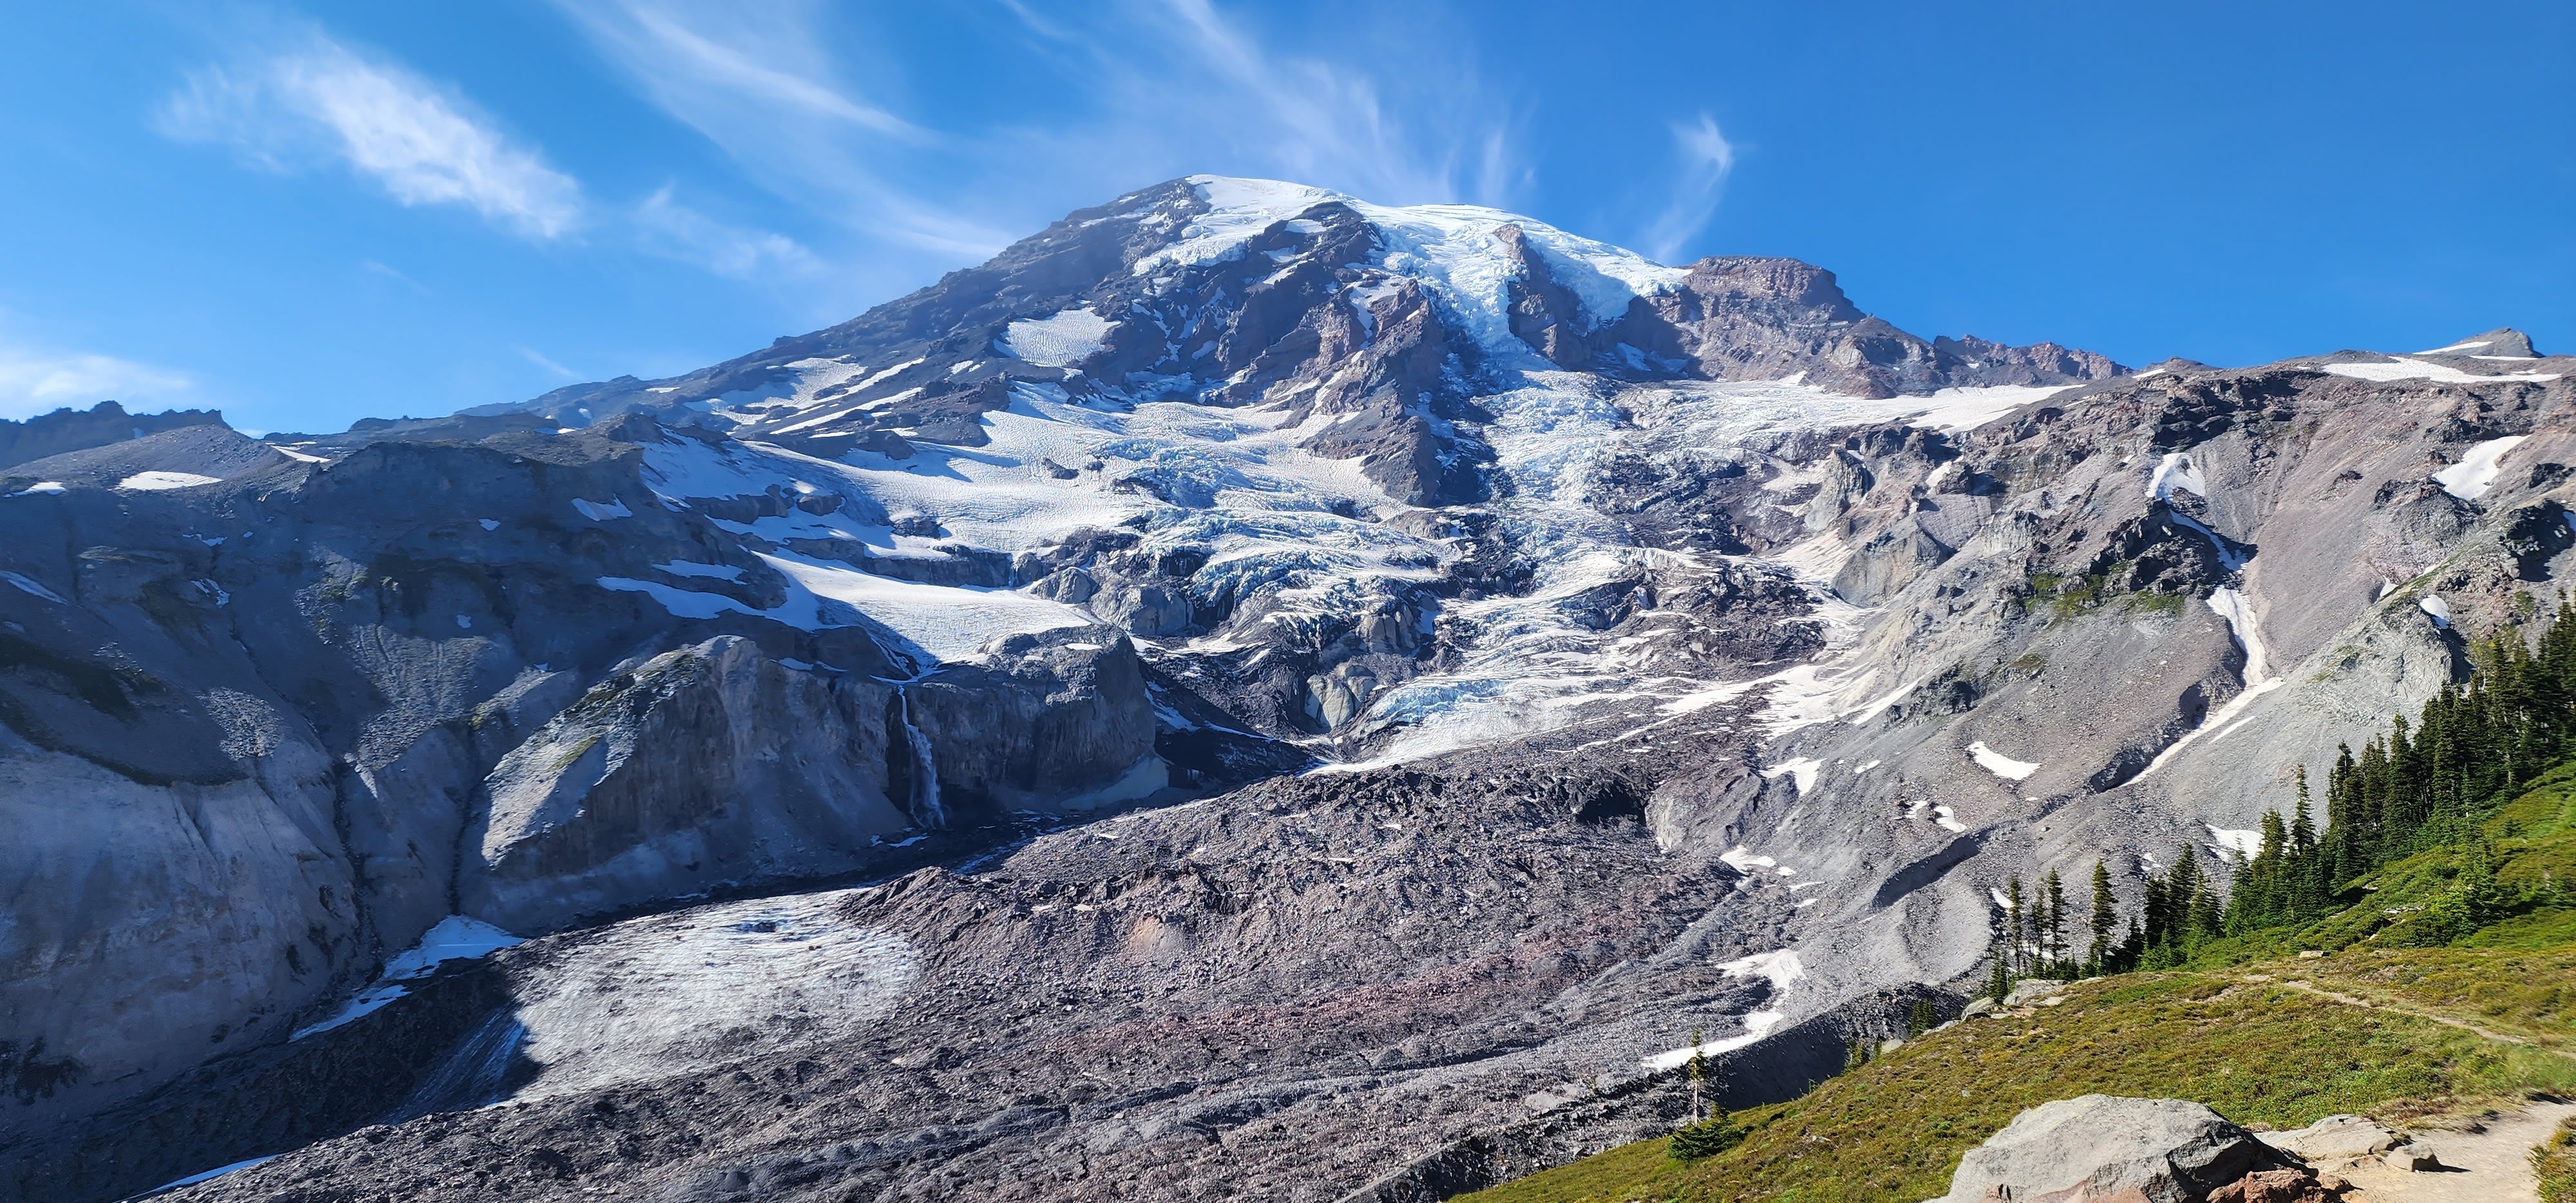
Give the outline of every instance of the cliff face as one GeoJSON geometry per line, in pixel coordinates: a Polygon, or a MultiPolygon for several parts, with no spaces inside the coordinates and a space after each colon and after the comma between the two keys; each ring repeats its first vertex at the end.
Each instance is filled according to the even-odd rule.
{"type": "MultiPolygon", "coordinates": [[[[986,663],[965,647],[943,659],[788,578],[687,502],[646,486],[639,447],[603,437],[364,443],[320,464],[268,451],[176,489],[125,485],[144,462],[223,469],[164,433],[80,454],[133,460],[51,491],[13,484],[0,670],[0,816],[14,916],[3,945],[10,1046],[34,1071],[19,1117],[71,1117],[152,1087],[209,1056],[271,1042],[320,1017],[451,912],[532,934],[659,899],[866,868],[911,834],[985,822],[1008,806],[1090,804],[1123,781],[1133,797],[1162,785],[1136,656],[1117,633],[1062,629],[986,663]],[[676,613],[639,589],[646,579],[695,585],[676,613]]],[[[859,573],[820,562],[802,571],[825,584],[859,573]]]]}

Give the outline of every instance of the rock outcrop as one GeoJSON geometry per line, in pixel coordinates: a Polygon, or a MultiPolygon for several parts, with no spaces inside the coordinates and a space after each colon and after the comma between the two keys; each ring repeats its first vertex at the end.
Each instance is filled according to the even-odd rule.
{"type": "Polygon", "coordinates": [[[1999,1203],[2003,1201],[2046,1200],[2050,1203],[2204,1203],[2215,1192],[2256,1172],[2285,1168],[2281,1154],[2201,1104],[2175,1099],[2141,1099],[2088,1095],[2044,1104],[2021,1113],[2007,1127],[1964,1155],[1943,1203],[1999,1203]]]}
{"type": "Polygon", "coordinates": [[[822,875],[859,863],[869,845],[915,822],[888,793],[888,762],[889,732],[894,689],[869,678],[826,678],[785,668],[741,636],[725,636],[665,653],[597,685],[503,757],[482,784],[486,804],[465,827],[467,857],[456,885],[461,912],[513,931],[549,931],[581,916],[703,891],[708,885],[822,875]]]}

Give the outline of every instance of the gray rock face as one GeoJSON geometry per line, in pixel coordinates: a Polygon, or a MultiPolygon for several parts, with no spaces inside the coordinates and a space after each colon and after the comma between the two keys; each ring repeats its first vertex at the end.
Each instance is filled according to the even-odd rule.
{"type": "Polygon", "coordinates": [[[857,863],[870,843],[913,822],[887,794],[891,689],[870,679],[822,678],[785,668],[741,636],[725,636],[659,656],[596,686],[502,758],[482,784],[488,803],[465,827],[469,857],[456,881],[461,912],[514,931],[548,931],[580,916],[698,891],[708,883],[821,875],[857,863]]]}
{"type": "Polygon", "coordinates": [[[1999,1200],[2049,1200],[2055,1203],[2110,1203],[2115,1200],[2143,1200],[2147,1203],[2198,1203],[2212,1191],[2250,1173],[2282,1165],[2279,1155],[2252,1135],[2200,1104],[2174,1099],[2141,1099],[2088,1095],[2044,1104],[2021,1113],[2004,1130],[1964,1155],[1943,1203],[1994,1203],[1999,1200]]]}
{"type": "Polygon", "coordinates": [[[1532,251],[1519,227],[1507,227],[1500,236],[1522,269],[1513,281],[1512,332],[1559,366],[1723,380],[1772,380],[1802,373],[1814,384],[1868,398],[1970,385],[2069,384],[2118,376],[2125,370],[2102,356],[2049,344],[2015,348],[1977,338],[1938,338],[1928,343],[1858,310],[1840,290],[1832,273],[1792,259],[1720,256],[1698,261],[1669,292],[1636,298],[1618,315],[1590,315],[1574,292],[1558,282],[1546,256],[1532,251]]]}

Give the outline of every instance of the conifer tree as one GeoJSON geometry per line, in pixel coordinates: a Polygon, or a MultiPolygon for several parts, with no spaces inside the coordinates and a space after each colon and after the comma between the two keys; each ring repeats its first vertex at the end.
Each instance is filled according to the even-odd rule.
{"type": "Polygon", "coordinates": [[[2097,975],[2108,971],[2112,950],[2111,936],[2118,922],[2117,908],[2106,863],[2098,860],[2093,876],[2093,898],[2090,925],[2093,939],[2088,955],[2088,972],[2097,975]]]}
{"type": "Polygon", "coordinates": [[[2059,965],[2065,958],[2064,935],[2066,897],[2060,873],[2052,867],[2045,876],[2041,906],[2044,929],[2041,938],[2043,956],[2049,963],[2049,972],[2053,975],[2059,972],[2059,965]]]}

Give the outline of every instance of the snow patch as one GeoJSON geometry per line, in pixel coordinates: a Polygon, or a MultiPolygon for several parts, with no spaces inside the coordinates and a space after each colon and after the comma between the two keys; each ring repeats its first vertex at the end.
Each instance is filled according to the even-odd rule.
{"type": "MultiPolygon", "coordinates": [[[[1694,1056],[1711,1057],[1746,1047],[1762,1039],[1785,1019],[1784,1013],[1776,1008],[1764,1008],[1743,1015],[1744,1034],[1672,1050],[1641,1059],[1645,1069],[1656,1072],[1669,1071],[1687,1064],[1694,1056]]],[[[1755,954],[1718,966],[1728,977],[1743,978],[1758,976],[1769,981],[1775,993],[1783,989],[1806,974],[1796,952],[1784,949],[1775,952],[1755,954]]]]}
{"type": "Polygon", "coordinates": [[[609,501],[603,503],[574,498],[570,504],[586,518],[599,522],[632,517],[632,513],[622,501],[612,497],[609,501]]]}
{"type": "Polygon", "coordinates": [[[1759,976],[1769,981],[1775,991],[1784,990],[1793,982],[1806,976],[1799,953],[1786,948],[1770,952],[1753,954],[1719,965],[1719,969],[1729,977],[1740,978],[1759,976]]]}
{"type": "Polygon", "coordinates": [[[2164,455],[2153,473],[2147,488],[2147,496],[2151,499],[2170,501],[2172,490],[2179,488],[2204,497],[2208,496],[2206,486],[2200,471],[2188,453],[2175,452],[2164,455]]]}
{"type": "Polygon", "coordinates": [[[828,626],[818,599],[844,603],[883,624],[943,661],[967,658],[995,637],[1093,624],[1093,618],[1062,603],[1004,590],[926,584],[879,576],[836,564],[783,553],[760,556],[802,588],[770,616],[810,630],[828,626]]]}
{"type": "Polygon", "coordinates": [[[1951,433],[1974,429],[2032,403],[2064,391],[2071,386],[2056,385],[2024,386],[1950,387],[1936,391],[1927,398],[1910,398],[1918,410],[1911,419],[1913,425],[1930,427],[1951,433]]]}
{"type": "Polygon", "coordinates": [[[706,578],[730,581],[738,581],[743,571],[741,567],[676,560],[653,565],[657,569],[675,576],[694,578],[706,578]]]}
{"type": "Polygon", "coordinates": [[[2518,435],[2486,440],[2472,445],[2458,463],[2434,473],[2432,478],[2447,493],[2463,501],[2477,501],[2490,490],[2501,471],[2500,459],[2528,437],[2518,435]]]}
{"type": "Polygon", "coordinates": [[[2437,595],[2427,594],[2418,600],[2418,607],[2432,619],[2438,628],[2448,630],[2452,624],[2452,612],[2446,600],[2437,595]]]}
{"type": "Polygon", "coordinates": [[[704,620],[729,612],[761,617],[771,616],[725,595],[678,589],[657,583],[626,578],[605,576],[595,580],[598,587],[614,591],[644,593],[677,617],[704,620]]]}
{"type": "Polygon", "coordinates": [[[2285,681],[2271,674],[2268,648],[2261,635],[2256,603],[2250,594],[2229,586],[2215,590],[2205,603],[2228,624],[2232,637],[2246,655],[2242,678],[2247,686],[2219,707],[2206,713],[2199,724],[2159,752],[2139,775],[2139,779],[2154,774],[2205,733],[2216,732],[2213,741],[2244,725],[2238,716],[2262,696],[2281,686],[2285,681]]]}
{"type": "Polygon", "coordinates": [[[448,961],[476,959],[523,942],[521,938],[488,923],[459,915],[450,915],[428,930],[410,949],[388,961],[378,979],[329,1018],[294,1031],[289,1040],[296,1040],[349,1023],[386,1005],[408,992],[401,983],[424,976],[448,961]]]}
{"type": "Polygon", "coordinates": [[[2270,678],[2268,649],[2262,637],[2252,600],[2248,595],[2233,587],[2220,587],[2206,601],[2207,606],[2224,620],[2246,657],[2243,679],[2251,685],[2270,678]]]}
{"type": "Polygon", "coordinates": [[[1106,338],[1116,325],[1085,307],[1069,308],[1045,318],[1016,320],[1008,324],[1001,349],[1019,360],[1042,366],[1071,367],[1103,352],[1106,338]]]}
{"type": "Polygon", "coordinates": [[[2004,755],[1990,748],[1981,740],[1968,745],[1966,749],[1976,763],[2001,779],[2015,781],[2027,779],[2041,766],[2039,762],[2023,762],[2004,755]]]}
{"type": "Polygon", "coordinates": [[[2278,676],[2251,682],[2217,709],[2207,713],[2200,724],[2161,751],[2139,775],[2140,780],[2157,772],[2203,734],[2214,731],[2221,737],[2243,724],[2237,717],[2258,699],[2283,685],[2286,681],[2278,676]]]}
{"type": "Polygon", "coordinates": [[[164,491],[220,483],[221,478],[185,472],[155,470],[138,473],[124,478],[116,487],[121,490],[144,491],[164,491]]]}
{"type": "Polygon", "coordinates": [[[1821,767],[1821,761],[1811,758],[1796,758],[1763,770],[1761,774],[1765,779],[1775,779],[1783,775],[1791,776],[1796,791],[1802,795],[1810,791],[1813,787],[1821,767]]]}
{"type": "Polygon", "coordinates": [[[2218,846],[2238,854],[2248,862],[2259,854],[2261,846],[2261,834],[2259,830],[2229,829],[2210,824],[2204,824],[2218,846]]]}
{"type": "Polygon", "coordinates": [[[2404,379],[2423,379],[2436,382],[2465,384],[2516,381],[2552,381],[2560,378],[2559,374],[2527,372],[2480,375],[2465,372],[2455,367],[2402,358],[2386,362],[2340,363],[2323,365],[2320,370],[2328,373],[2377,382],[2386,382],[2404,379]]]}
{"type": "Polygon", "coordinates": [[[1957,833],[1965,833],[1968,829],[1967,825],[1957,820],[1954,809],[1946,804],[1936,804],[1931,808],[1935,823],[1944,829],[1957,833]]]}
{"type": "Polygon", "coordinates": [[[66,600],[42,584],[29,577],[13,571],[0,571],[0,578],[21,591],[50,602],[64,605],[66,600]]]}
{"type": "Polygon", "coordinates": [[[66,486],[60,481],[43,481],[32,485],[25,489],[8,494],[9,497],[49,494],[59,494],[66,491],[66,486]]]}
{"type": "Polygon", "coordinates": [[[1720,855],[1720,860],[1741,873],[1751,875],[1754,868],[1772,868],[1778,866],[1774,857],[1753,855],[1747,846],[1739,845],[1720,855]]]}

